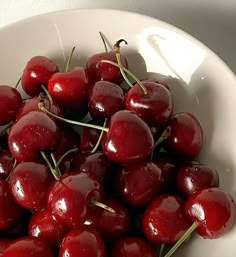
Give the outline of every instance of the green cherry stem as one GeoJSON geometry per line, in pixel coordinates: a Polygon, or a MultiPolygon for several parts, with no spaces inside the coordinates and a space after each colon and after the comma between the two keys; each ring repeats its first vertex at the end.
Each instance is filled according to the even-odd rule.
{"type": "Polygon", "coordinates": [[[72,48],[72,49],[69,57],[66,64],[65,72],[68,72],[69,70],[69,68],[73,54],[75,50],[75,47],[72,48]]]}
{"type": "Polygon", "coordinates": [[[111,213],[116,213],[114,209],[102,203],[95,200],[92,200],[90,204],[91,207],[96,206],[105,210],[111,213]]]}
{"type": "Polygon", "coordinates": [[[124,71],[137,82],[142,89],[145,95],[148,95],[148,91],[147,90],[141,81],[130,71],[121,65],[118,64],[109,60],[102,60],[99,62],[104,63],[108,63],[113,65],[123,70],[124,71]]]}
{"type": "Polygon", "coordinates": [[[105,51],[107,54],[108,50],[107,45],[104,34],[101,32],[99,32],[101,38],[104,46],[105,51]]]}
{"type": "Polygon", "coordinates": [[[49,92],[46,87],[42,84],[41,87],[45,93],[49,100],[50,104],[53,104],[53,100],[49,92]]]}
{"type": "Polygon", "coordinates": [[[60,158],[57,162],[56,167],[55,165],[55,169],[59,169],[59,167],[61,163],[64,159],[65,157],[72,153],[78,152],[80,150],[78,148],[74,148],[72,149],[71,149],[65,152],[60,158]]]}
{"type": "Polygon", "coordinates": [[[165,244],[163,242],[160,247],[159,253],[159,257],[162,257],[165,246],[165,244]]]}
{"type": "Polygon", "coordinates": [[[48,159],[46,155],[43,151],[40,151],[40,153],[44,160],[48,166],[53,176],[56,180],[59,180],[61,174],[59,174],[57,170],[53,168],[53,167],[48,159]]]}
{"type": "Polygon", "coordinates": [[[164,257],[169,257],[173,255],[177,249],[181,246],[183,242],[187,240],[192,233],[198,226],[198,225],[195,221],[189,228],[182,236],[172,247],[165,255],[164,257]]]}
{"type": "Polygon", "coordinates": [[[15,89],[17,89],[21,81],[21,77],[20,77],[17,82],[15,86],[15,89]]]}

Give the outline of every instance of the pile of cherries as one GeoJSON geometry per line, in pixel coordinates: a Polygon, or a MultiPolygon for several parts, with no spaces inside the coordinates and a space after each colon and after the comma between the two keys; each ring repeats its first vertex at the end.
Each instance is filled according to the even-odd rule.
{"type": "Polygon", "coordinates": [[[57,64],[45,56],[33,56],[22,70],[21,85],[30,98],[23,100],[17,88],[6,85],[0,85],[0,125],[3,126],[0,136],[0,256],[5,257],[49,257],[53,256],[66,257],[138,257],[171,256],[194,230],[202,237],[212,239],[220,237],[231,229],[236,220],[236,206],[232,197],[219,187],[219,177],[216,170],[195,161],[202,148],[203,140],[203,132],[200,124],[195,116],[187,112],[175,113],[171,91],[164,78],[147,78],[140,80],[128,70],[128,62],[124,55],[120,54],[120,43],[125,40],[119,40],[114,46],[113,50],[96,54],[88,58],[86,67],[76,67],[69,71],[70,56],[65,72],[59,71],[57,64]]]}

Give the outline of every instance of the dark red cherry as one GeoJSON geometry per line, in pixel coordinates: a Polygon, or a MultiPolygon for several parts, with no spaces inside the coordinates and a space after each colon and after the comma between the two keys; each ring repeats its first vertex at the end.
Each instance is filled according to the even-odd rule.
{"type": "Polygon", "coordinates": [[[152,78],[147,78],[141,81],[144,82],[152,82],[163,85],[165,87],[169,90],[170,90],[169,86],[165,79],[164,80],[164,76],[163,78],[159,78],[151,77],[152,78]]]}
{"type": "Polygon", "coordinates": [[[236,206],[234,201],[231,195],[219,188],[209,188],[198,191],[192,195],[187,199],[186,206],[186,213],[189,219],[193,222],[197,223],[198,227],[197,226],[196,232],[203,237],[211,239],[218,238],[222,236],[232,228],[235,223],[236,219],[236,206]]]}
{"type": "Polygon", "coordinates": [[[135,84],[126,94],[125,99],[125,105],[127,110],[133,111],[147,123],[151,126],[161,127],[161,128],[165,127],[169,120],[173,112],[173,103],[172,96],[169,90],[165,87],[163,85],[152,82],[142,82],[147,91],[146,95],[143,90],[139,84],[135,84]]]}
{"type": "Polygon", "coordinates": [[[171,119],[169,124],[170,132],[170,136],[166,140],[164,146],[167,151],[178,156],[189,159],[195,159],[200,152],[202,147],[203,139],[203,132],[201,126],[199,122],[195,116],[189,113],[183,112],[184,113],[175,114],[171,119]]]}
{"type": "Polygon", "coordinates": [[[83,226],[73,229],[67,233],[62,242],[59,253],[58,257],[76,257],[80,256],[89,257],[106,257],[107,255],[105,244],[102,238],[98,232],[94,229],[88,226],[83,226]]]}
{"type": "Polygon", "coordinates": [[[156,244],[171,244],[177,241],[184,233],[190,226],[190,224],[185,214],[185,203],[179,196],[172,194],[163,194],[154,199],[145,211],[143,217],[142,226],[144,233],[148,240],[156,244]]]}
{"type": "Polygon", "coordinates": [[[103,196],[103,189],[101,183],[95,174],[76,171],[64,174],[59,180],[54,182],[48,192],[48,208],[52,213],[61,223],[70,227],[74,227],[84,223],[88,211],[93,205],[93,201],[101,201],[103,196]]]}
{"type": "Polygon", "coordinates": [[[217,171],[216,170],[199,163],[188,163],[181,166],[180,166],[178,170],[177,183],[178,189],[184,194],[188,196],[204,188],[217,187],[219,186],[219,176],[217,171]]]}
{"type": "Polygon", "coordinates": [[[54,256],[50,247],[48,243],[47,242],[35,237],[24,237],[12,242],[3,252],[1,257],[41,257],[43,256],[48,257],[52,257],[54,256]]]}
{"type": "Polygon", "coordinates": [[[12,155],[18,162],[27,161],[33,161],[39,159],[40,151],[47,150],[52,150],[56,147],[59,142],[60,136],[60,132],[58,127],[55,121],[50,117],[46,114],[41,111],[31,111],[18,120],[15,124],[11,127],[8,139],[9,148],[12,155]]]}
{"type": "MultiPolygon", "coordinates": [[[[103,60],[107,60],[118,63],[117,62],[116,56],[115,52],[111,51],[112,52],[105,52],[93,55],[94,56],[89,57],[87,62],[86,67],[89,73],[89,74],[94,82],[102,80],[107,81],[114,83],[118,85],[124,80],[119,68],[114,66],[114,65],[106,63],[102,63],[99,61],[103,60]]],[[[126,59],[125,57],[121,55],[121,61],[122,65],[126,68],[128,68],[128,64],[126,59]]]]}
{"type": "Polygon", "coordinates": [[[11,154],[8,150],[0,150],[0,178],[6,179],[9,175],[12,170],[12,169],[14,165],[14,159],[11,154]]]}
{"type": "Polygon", "coordinates": [[[154,162],[150,161],[146,161],[135,164],[126,165],[118,172],[116,180],[116,184],[119,194],[122,198],[125,201],[131,205],[138,206],[142,206],[146,205],[161,191],[162,187],[162,172],[154,162]]]}
{"type": "Polygon", "coordinates": [[[57,65],[51,60],[44,56],[33,56],[27,63],[24,69],[23,73],[21,77],[21,83],[24,90],[28,95],[33,96],[37,96],[42,91],[41,85],[47,86],[49,80],[51,76],[55,73],[59,71],[57,65]]]}
{"type": "Polygon", "coordinates": [[[10,122],[14,120],[15,120],[18,110],[22,104],[23,102],[20,94],[17,89],[14,88],[6,85],[1,85],[0,88],[0,126],[5,125],[10,122]]]}
{"type": "Polygon", "coordinates": [[[113,213],[99,207],[95,207],[90,209],[89,213],[85,222],[86,225],[89,225],[93,227],[99,231],[106,241],[110,241],[115,239],[119,237],[125,233],[128,229],[130,224],[130,217],[128,209],[119,201],[114,199],[108,199],[103,202],[105,205],[110,207],[116,212],[114,213],[113,213]]]}
{"type": "Polygon", "coordinates": [[[0,256],[2,256],[2,253],[4,250],[5,249],[12,243],[12,240],[4,238],[1,238],[0,241],[0,256]]]}
{"type": "MultiPolygon", "coordinates": [[[[16,118],[19,119],[24,115],[30,112],[31,111],[37,111],[38,109],[38,96],[31,98],[26,100],[19,109],[18,113],[16,118]]],[[[52,113],[57,115],[59,116],[63,116],[63,111],[61,107],[56,103],[55,102],[51,103],[50,102],[48,98],[49,97],[44,96],[40,96],[41,98],[43,97],[43,100],[46,108],[52,112],[52,113]]]]}
{"type": "Polygon", "coordinates": [[[56,220],[55,218],[50,211],[46,210],[42,210],[40,211],[35,213],[30,220],[28,227],[28,234],[31,236],[37,237],[42,239],[50,243],[50,245],[54,246],[58,246],[61,242],[63,238],[68,231],[69,229],[56,220]]]}
{"type": "Polygon", "coordinates": [[[117,85],[113,83],[106,81],[98,81],[90,88],[89,93],[88,100],[89,112],[94,119],[99,119],[103,120],[105,118],[109,118],[116,112],[120,110],[124,109],[124,94],[122,89],[117,85]]]}
{"type": "Polygon", "coordinates": [[[107,156],[109,158],[115,162],[128,163],[140,161],[146,159],[152,151],[154,143],[153,137],[149,128],[145,122],[135,114],[130,111],[123,110],[115,113],[111,118],[108,125],[108,132],[104,134],[102,141],[102,147],[104,152],[107,156]]]}
{"type": "Polygon", "coordinates": [[[55,73],[50,79],[48,83],[48,90],[53,99],[58,103],[65,108],[74,108],[79,109],[83,104],[87,102],[88,92],[91,85],[90,79],[87,72],[83,67],[77,67],[72,70],[73,71],[61,73],[55,73]]]}
{"type": "Polygon", "coordinates": [[[9,185],[8,184],[5,180],[1,179],[0,180],[0,226],[0,230],[9,228],[18,222],[21,217],[22,217],[23,211],[23,210],[14,200],[9,189],[9,185]]]}
{"type": "Polygon", "coordinates": [[[140,237],[136,236],[125,236],[127,237],[123,237],[116,241],[112,247],[111,257],[158,257],[157,253],[156,252],[152,246],[144,239],[140,237]]]}
{"type": "Polygon", "coordinates": [[[47,192],[54,179],[49,168],[45,165],[41,163],[33,162],[22,162],[17,165],[12,171],[9,179],[10,187],[13,196],[17,203],[21,206],[27,209],[38,211],[46,208],[46,200],[47,192]]]}

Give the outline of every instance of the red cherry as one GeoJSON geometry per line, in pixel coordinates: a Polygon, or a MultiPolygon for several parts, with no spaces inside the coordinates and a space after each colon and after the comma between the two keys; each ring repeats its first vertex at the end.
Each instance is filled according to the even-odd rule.
{"type": "Polygon", "coordinates": [[[40,151],[45,150],[50,150],[54,149],[57,145],[59,141],[60,135],[59,129],[55,121],[46,114],[40,111],[31,111],[20,119],[11,127],[8,139],[9,148],[12,155],[18,162],[27,161],[33,161],[39,159],[39,155],[40,151]]]}
{"type": "Polygon", "coordinates": [[[5,125],[11,121],[15,120],[18,110],[22,104],[23,103],[22,100],[21,96],[17,89],[14,88],[9,86],[4,85],[1,85],[0,88],[0,126],[3,125],[5,125]]]}
{"type": "Polygon", "coordinates": [[[210,168],[205,165],[197,163],[189,163],[183,165],[179,167],[178,173],[177,180],[178,189],[184,194],[188,196],[204,188],[217,187],[219,186],[219,176],[216,170],[210,168]]]}
{"type": "Polygon", "coordinates": [[[171,116],[173,112],[173,103],[172,96],[169,90],[164,87],[163,85],[152,82],[142,82],[147,91],[146,95],[143,90],[139,84],[135,84],[127,93],[125,99],[125,105],[127,110],[132,110],[148,124],[152,126],[162,127],[161,128],[165,127],[171,116]]]}
{"type": "Polygon", "coordinates": [[[12,170],[12,169],[14,165],[14,159],[8,150],[3,150],[1,151],[0,149],[0,178],[6,179],[9,175],[12,170]]]}
{"type": "Polygon", "coordinates": [[[170,136],[166,140],[164,146],[167,151],[176,155],[182,157],[190,159],[194,159],[199,153],[201,149],[203,141],[203,132],[201,126],[199,122],[194,115],[184,112],[183,113],[175,114],[171,119],[169,124],[170,132],[170,136]]]}
{"type": "Polygon", "coordinates": [[[110,241],[115,239],[119,237],[125,233],[128,229],[130,224],[130,217],[128,209],[119,201],[114,199],[109,199],[104,201],[104,205],[111,207],[115,212],[113,213],[98,207],[91,208],[88,215],[86,220],[85,222],[86,226],[87,224],[94,227],[95,228],[99,231],[106,241],[110,241]]]}
{"type": "Polygon", "coordinates": [[[183,235],[185,231],[189,228],[190,224],[185,214],[185,209],[184,202],[179,196],[171,194],[163,194],[154,199],[144,212],[142,225],[145,236],[152,242],[158,244],[171,244],[175,242],[183,235]]]}
{"type": "Polygon", "coordinates": [[[124,237],[115,242],[112,248],[111,257],[158,257],[156,251],[152,247],[147,241],[140,237],[134,236],[130,236],[128,237],[124,237]]]}
{"type": "Polygon", "coordinates": [[[162,188],[162,172],[154,162],[150,161],[140,162],[141,163],[127,165],[122,168],[117,175],[116,183],[119,194],[122,198],[124,200],[128,203],[135,206],[142,206],[146,205],[159,193],[162,188]]]}
{"type": "Polygon", "coordinates": [[[89,112],[94,119],[99,119],[103,120],[105,118],[109,118],[116,112],[120,110],[124,109],[124,94],[122,89],[117,85],[113,83],[106,81],[97,81],[92,87],[89,91],[88,101],[89,111],[89,112]]]}
{"type": "Polygon", "coordinates": [[[144,121],[131,111],[126,111],[125,110],[116,112],[112,117],[108,125],[108,132],[104,134],[102,141],[102,146],[103,150],[107,157],[116,162],[127,163],[139,161],[146,159],[151,152],[154,144],[152,135],[150,129],[144,121]]]}
{"type": "Polygon", "coordinates": [[[10,187],[13,196],[19,205],[27,209],[38,211],[46,207],[46,200],[47,192],[54,179],[51,173],[49,168],[45,165],[40,163],[34,162],[22,162],[17,165],[12,171],[9,179],[10,187]]]}
{"type": "Polygon", "coordinates": [[[42,239],[50,243],[50,245],[54,246],[58,246],[58,245],[62,240],[69,229],[68,228],[57,221],[50,211],[46,210],[42,210],[40,211],[35,213],[32,217],[29,223],[28,228],[28,234],[31,236],[37,237],[42,239]]]}
{"type": "Polygon", "coordinates": [[[21,83],[24,90],[28,95],[33,96],[37,96],[42,91],[41,85],[47,86],[49,80],[51,76],[55,73],[59,71],[57,65],[51,60],[44,56],[33,56],[27,63],[24,69],[21,79],[21,83]]]}
{"type": "Polygon", "coordinates": [[[55,73],[50,79],[48,83],[48,90],[53,99],[58,103],[65,108],[74,108],[79,109],[83,104],[87,102],[88,92],[91,85],[89,77],[87,71],[81,67],[77,67],[72,70],[73,71],[61,73],[55,73]]]}
{"type": "Polygon", "coordinates": [[[170,90],[169,86],[165,79],[163,78],[159,78],[151,77],[153,78],[148,78],[141,81],[144,82],[153,82],[159,84],[160,84],[165,87],[169,90],[170,90]]]}
{"type": "Polygon", "coordinates": [[[98,178],[94,174],[74,171],[63,175],[59,180],[54,182],[48,192],[48,208],[57,219],[62,223],[70,227],[74,227],[84,223],[89,208],[93,205],[93,201],[98,201],[100,202],[103,196],[103,189],[101,184],[98,178]]]}
{"type": "Polygon", "coordinates": [[[53,254],[51,249],[47,242],[44,241],[38,238],[32,237],[25,237],[17,240],[10,244],[3,252],[1,257],[43,257],[41,256],[49,257],[53,257],[53,254]]]}
{"type": "Polygon", "coordinates": [[[230,230],[235,223],[236,219],[236,206],[234,201],[232,197],[227,193],[221,189],[217,188],[209,188],[198,191],[192,195],[187,199],[186,206],[186,213],[189,219],[193,222],[197,223],[198,227],[197,226],[196,232],[202,236],[202,237],[211,239],[218,238],[230,230]]]}
{"type": "Polygon", "coordinates": [[[67,233],[62,242],[59,253],[58,257],[76,257],[80,256],[89,257],[106,257],[107,255],[105,245],[103,240],[99,233],[95,230],[94,229],[87,226],[81,226],[81,227],[74,229],[73,229],[67,233]]]}
{"type": "Polygon", "coordinates": [[[2,253],[4,250],[5,249],[12,243],[12,240],[3,238],[4,239],[0,239],[0,256],[2,256],[2,253]]]}
{"type": "Polygon", "coordinates": [[[5,180],[1,179],[0,180],[0,226],[0,230],[3,229],[9,228],[18,222],[18,220],[22,217],[23,211],[23,209],[13,200],[8,184],[5,180]]]}
{"type": "MultiPolygon", "coordinates": [[[[109,52],[105,52],[97,54],[96,54],[88,58],[87,62],[86,67],[89,73],[89,74],[94,82],[102,80],[107,81],[114,83],[118,85],[124,80],[119,68],[111,64],[99,62],[102,60],[107,60],[118,63],[117,62],[116,55],[113,51],[109,52]]],[[[127,68],[128,64],[126,58],[123,56],[121,56],[121,62],[123,66],[127,68]]]]}

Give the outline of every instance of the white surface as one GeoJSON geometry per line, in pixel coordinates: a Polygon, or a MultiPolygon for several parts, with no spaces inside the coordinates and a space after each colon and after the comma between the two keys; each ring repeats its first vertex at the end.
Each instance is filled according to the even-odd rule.
{"type": "MultiPolygon", "coordinates": [[[[235,100],[236,96],[236,77],[219,58],[200,43],[185,33],[165,23],[139,15],[122,12],[90,10],[91,11],[75,10],[68,12],[58,12],[38,17],[16,24],[0,31],[0,55],[2,60],[0,68],[1,83],[14,84],[18,79],[28,59],[35,55],[45,55],[61,64],[65,64],[65,57],[74,45],[79,45],[78,58],[80,64],[84,64],[88,56],[103,50],[102,42],[97,32],[102,30],[111,43],[122,37],[127,39],[129,45],[122,48],[129,61],[129,68],[139,75],[145,76],[160,73],[173,76],[174,78],[168,79],[170,88],[174,98],[175,112],[188,111],[195,114],[203,127],[204,135],[204,147],[198,160],[218,169],[221,182],[221,187],[232,193],[236,200],[236,144],[230,142],[236,142],[235,100]],[[120,27],[113,29],[110,25],[119,23],[120,27]],[[132,24],[126,22],[132,20],[132,24]]],[[[206,257],[210,256],[219,257],[235,257],[236,225],[231,232],[219,240],[203,240],[199,236],[181,248],[175,256],[188,257],[206,257]]]]}
{"type": "Polygon", "coordinates": [[[21,19],[43,13],[66,9],[77,8],[106,8],[127,10],[151,16],[167,22],[178,27],[194,36],[205,44],[214,51],[229,65],[232,70],[236,73],[236,53],[235,49],[236,45],[236,0],[37,0],[0,0],[0,27],[21,19]]]}

